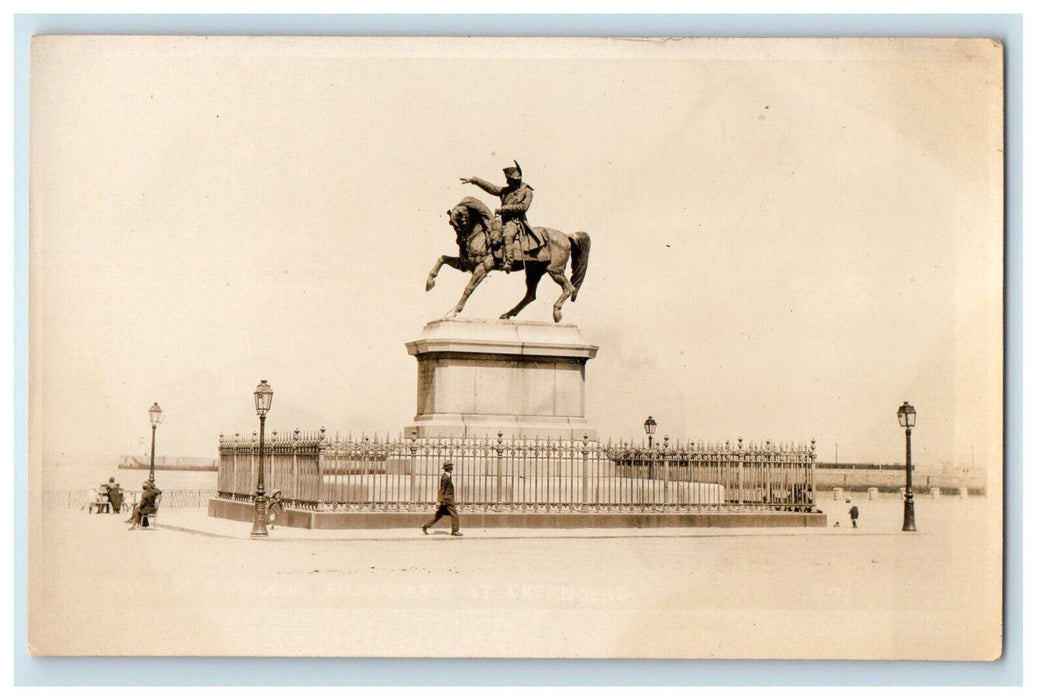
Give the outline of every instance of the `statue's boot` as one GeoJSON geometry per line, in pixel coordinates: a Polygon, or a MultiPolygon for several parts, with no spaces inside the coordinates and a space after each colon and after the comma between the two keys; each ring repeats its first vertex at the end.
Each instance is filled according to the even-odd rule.
{"type": "Polygon", "coordinates": [[[506,244],[503,248],[501,268],[505,273],[511,273],[513,266],[513,246],[510,244],[506,244]]]}

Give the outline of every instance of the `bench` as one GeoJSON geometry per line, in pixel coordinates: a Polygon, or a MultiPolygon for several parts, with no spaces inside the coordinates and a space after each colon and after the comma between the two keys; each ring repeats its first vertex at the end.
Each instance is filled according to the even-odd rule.
{"type": "Polygon", "coordinates": [[[109,513],[111,510],[111,505],[107,498],[104,501],[98,500],[93,501],[88,504],[88,513],[109,513]]]}

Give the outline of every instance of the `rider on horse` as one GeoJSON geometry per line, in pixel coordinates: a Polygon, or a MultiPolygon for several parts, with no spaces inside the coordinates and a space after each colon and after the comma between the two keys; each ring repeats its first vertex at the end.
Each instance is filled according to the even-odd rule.
{"type": "MultiPolygon", "coordinates": [[[[516,181],[513,188],[499,188],[473,178],[462,180],[502,194],[502,207],[496,211],[508,221],[500,227],[487,206],[474,197],[467,196],[447,212],[452,228],[456,231],[457,256],[441,255],[428,275],[425,287],[428,291],[434,288],[437,275],[444,264],[472,275],[456,306],[444,315],[446,319],[453,318],[462,311],[467,300],[478,285],[498,264],[498,256],[509,253],[501,265],[508,269],[513,261],[510,255],[511,242],[502,236],[509,223],[516,230],[525,231],[524,211],[531,200],[531,190],[522,183],[517,169],[504,169],[511,179],[516,181]],[[515,198],[521,199],[518,205],[512,202],[515,198]]],[[[545,227],[537,228],[542,245],[533,246],[530,239],[525,259],[526,294],[517,305],[502,315],[501,319],[511,319],[536,298],[537,285],[546,273],[563,289],[553,306],[553,317],[556,323],[562,319],[562,304],[569,299],[574,301],[586,274],[591,244],[589,235],[585,232],[566,233],[545,227]],[[567,267],[572,269],[570,275],[566,276],[567,267]]]]}
{"type": "Polygon", "coordinates": [[[522,243],[523,253],[533,255],[547,242],[529,226],[526,220],[526,213],[532,201],[533,191],[531,187],[522,181],[521,167],[514,160],[514,165],[503,169],[508,185],[501,187],[475,177],[460,179],[463,183],[476,185],[485,191],[500,198],[502,206],[495,211],[499,218],[492,220],[490,229],[494,238],[503,240],[503,252],[502,269],[506,272],[510,272],[514,261],[513,255],[515,242],[522,243]]]}

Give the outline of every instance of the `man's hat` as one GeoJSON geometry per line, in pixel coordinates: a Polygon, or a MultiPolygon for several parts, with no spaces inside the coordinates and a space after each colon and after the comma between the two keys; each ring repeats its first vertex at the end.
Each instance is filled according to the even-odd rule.
{"type": "Polygon", "coordinates": [[[514,160],[514,166],[510,166],[503,169],[505,176],[510,179],[521,179],[522,173],[520,166],[516,160],[514,160]]]}
{"type": "Polygon", "coordinates": [[[147,481],[143,483],[142,487],[145,488],[149,488],[151,482],[147,481]]]}
{"type": "Polygon", "coordinates": [[[448,460],[446,460],[443,464],[443,469],[446,470],[452,470],[453,466],[453,465],[452,461],[448,460]]]}

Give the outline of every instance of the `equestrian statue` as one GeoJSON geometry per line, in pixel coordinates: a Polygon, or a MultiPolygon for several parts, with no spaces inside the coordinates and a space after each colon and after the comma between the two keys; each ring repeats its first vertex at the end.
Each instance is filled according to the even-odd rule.
{"type": "Polygon", "coordinates": [[[499,269],[505,272],[526,271],[526,294],[519,303],[499,318],[504,319],[512,318],[535,299],[537,286],[544,274],[549,275],[563,290],[553,307],[553,321],[559,322],[562,316],[561,307],[568,298],[574,301],[586,274],[590,249],[590,238],[584,231],[568,234],[549,228],[530,226],[526,219],[526,213],[532,201],[533,188],[522,182],[521,169],[516,160],[514,165],[503,169],[508,185],[501,187],[477,178],[460,178],[463,183],[476,185],[485,191],[500,198],[501,206],[492,212],[478,199],[468,196],[447,212],[450,225],[455,230],[459,256],[440,256],[427,277],[426,290],[430,291],[442,266],[447,265],[472,275],[458,303],[443,317],[450,320],[462,311],[468,298],[489,272],[499,269]],[[571,264],[571,275],[567,279],[565,271],[567,264],[571,264]]]}

